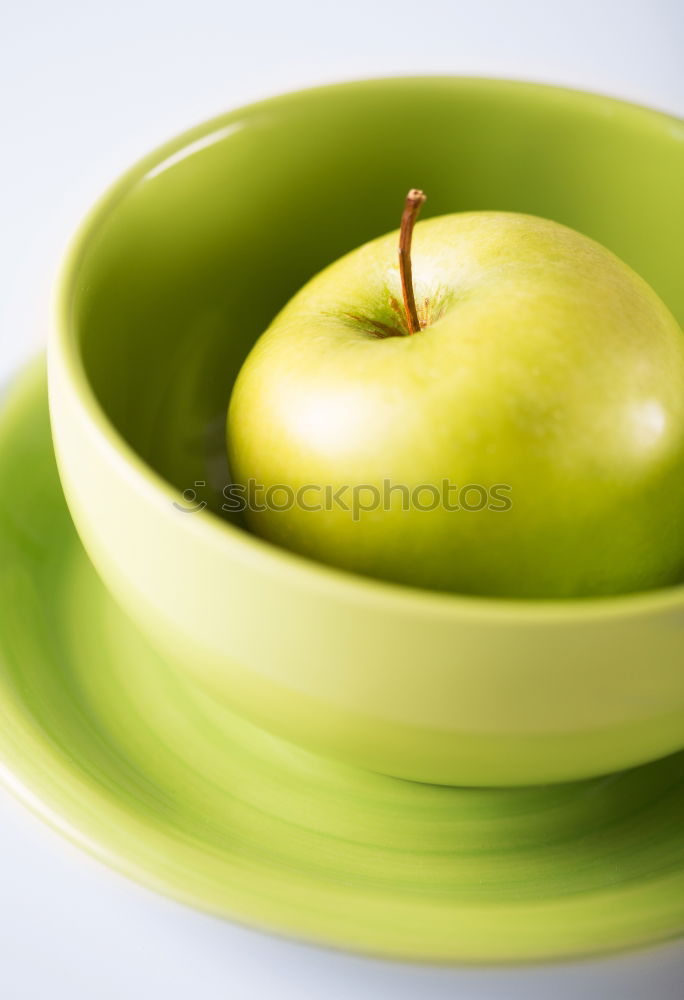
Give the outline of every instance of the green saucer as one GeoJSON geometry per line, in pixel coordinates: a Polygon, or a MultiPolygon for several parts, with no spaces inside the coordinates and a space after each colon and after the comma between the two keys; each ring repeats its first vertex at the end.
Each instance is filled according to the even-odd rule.
{"type": "Polygon", "coordinates": [[[88,562],[72,526],[57,477],[50,438],[43,364],[19,379],[4,407],[0,432],[0,777],[32,808],[78,844],[131,877],[193,905],[259,927],[339,947],[409,959],[484,962],[545,960],[642,946],[684,933],[684,754],[608,778],[537,789],[471,790],[414,784],[333,764],[274,738],[227,713],[171,672],[114,604],[88,562]]]}

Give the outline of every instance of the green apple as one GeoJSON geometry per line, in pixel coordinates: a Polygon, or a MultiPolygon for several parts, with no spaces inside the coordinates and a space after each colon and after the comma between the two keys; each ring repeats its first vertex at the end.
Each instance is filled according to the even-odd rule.
{"type": "Polygon", "coordinates": [[[402,223],[400,255],[397,232],[383,236],[349,253],[313,278],[284,308],[252,349],[236,381],[228,413],[228,448],[234,480],[248,497],[247,524],[258,536],[325,563],[398,583],[469,594],[548,598],[614,594],[668,585],[682,578],[684,567],[684,333],[650,286],[606,248],[561,224],[533,216],[493,211],[449,214],[415,225],[411,265],[411,232],[422,197],[411,191],[402,223]]]}

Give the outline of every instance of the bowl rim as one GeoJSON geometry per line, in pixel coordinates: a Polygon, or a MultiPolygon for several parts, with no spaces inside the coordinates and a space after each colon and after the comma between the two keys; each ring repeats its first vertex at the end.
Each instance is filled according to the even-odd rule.
{"type": "MultiPolygon", "coordinates": [[[[113,181],[85,215],[63,253],[53,295],[51,332],[48,344],[48,373],[58,359],[74,390],[73,397],[97,442],[121,476],[153,503],[168,505],[178,501],[182,493],[140,457],[119,431],[101,405],[87,375],[72,314],[81,263],[103,224],[129,192],[149,175],[225,137],[243,119],[311,95],[400,86],[450,85],[455,91],[479,90],[494,95],[514,91],[537,99],[583,105],[585,110],[613,117],[618,114],[684,139],[684,120],[672,114],[611,96],[552,84],[493,77],[434,74],[366,78],[297,89],[249,103],[213,117],[182,132],[151,150],[113,181]]],[[[567,598],[513,598],[434,591],[366,576],[318,562],[284,549],[251,534],[205,509],[185,521],[188,528],[208,541],[266,574],[285,577],[291,584],[294,573],[303,585],[307,584],[353,603],[371,603],[402,613],[419,611],[440,619],[463,619],[542,624],[585,622],[647,614],[684,606],[684,584],[608,596],[567,598]]]]}

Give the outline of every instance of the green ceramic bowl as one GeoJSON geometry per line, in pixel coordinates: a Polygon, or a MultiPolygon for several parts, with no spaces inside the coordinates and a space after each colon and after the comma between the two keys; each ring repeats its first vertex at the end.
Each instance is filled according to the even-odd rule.
{"type": "Polygon", "coordinates": [[[295,742],[370,769],[431,783],[507,785],[572,780],[648,761],[684,746],[684,587],[616,598],[554,602],[518,602],[421,592],[336,571],[279,550],[251,536],[221,513],[221,490],[227,481],[222,428],[233,379],[251,345],[291,294],[319,269],[359,243],[395,227],[403,194],[413,184],[429,190],[426,215],[469,209],[513,209],[557,219],[603,242],[651,282],[680,320],[684,320],[681,262],[684,244],[684,124],[664,115],[601,97],[536,85],[456,78],[375,80],[323,88],[266,101],[200,126],[149,156],[116,184],[86,222],[65,265],[49,355],[51,413],[59,467],[71,511],[89,553],[114,595],[175,664],[245,716],[295,742]],[[207,509],[188,511],[191,489],[207,509]]]}

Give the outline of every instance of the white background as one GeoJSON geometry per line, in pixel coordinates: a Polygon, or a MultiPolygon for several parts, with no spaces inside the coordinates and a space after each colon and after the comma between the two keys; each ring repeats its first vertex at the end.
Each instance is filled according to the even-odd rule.
{"type": "MultiPolygon", "coordinates": [[[[248,101],[308,85],[362,77],[421,73],[491,75],[560,83],[613,94],[684,115],[684,5],[678,0],[374,0],[129,0],[0,0],[0,380],[44,341],[49,320],[50,290],[61,250],[83,212],[111,180],[140,155],[187,126],[248,101]]],[[[573,1000],[615,996],[623,1000],[679,1000],[684,993],[684,946],[675,946],[599,963],[494,972],[434,969],[368,961],[280,941],[208,918],[138,888],[70,847],[0,791],[0,997],[4,1000],[137,1000],[143,998],[229,1000],[358,1000],[463,998],[467,1000],[573,1000]]]]}

